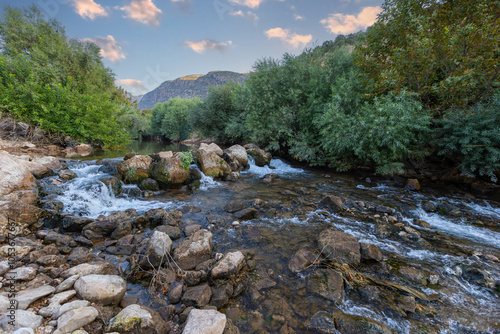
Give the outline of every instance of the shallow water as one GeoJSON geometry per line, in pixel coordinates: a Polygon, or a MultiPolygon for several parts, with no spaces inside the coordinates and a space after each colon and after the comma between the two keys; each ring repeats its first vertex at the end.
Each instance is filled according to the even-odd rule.
{"type": "MultiPolygon", "coordinates": [[[[224,310],[243,333],[256,333],[262,330],[272,333],[294,332],[311,333],[303,325],[316,312],[322,310],[333,312],[339,310],[349,314],[361,315],[383,322],[400,333],[409,333],[415,323],[427,325],[441,333],[493,333],[500,330],[500,307],[498,290],[469,282],[458,271],[475,266],[488,271],[498,279],[500,271],[499,263],[484,261],[479,254],[487,254],[500,257],[500,205],[491,197],[476,198],[470,194],[451,192],[455,189],[426,189],[419,192],[409,192],[395,182],[382,181],[369,183],[356,176],[321,172],[305,168],[296,168],[281,160],[273,159],[270,167],[257,167],[253,162],[238,182],[222,182],[203,176],[200,188],[194,192],[174,190],[159,192],[151,197],[115,196],[99,179],[105,176],[93,162],[80,163],[73,168],[79,177],[64,184],[64,194],[57,199],[65,203],[64,212],[95,218],[100,215],[134,208],[141,214],[152,208],[176,209],[188,204],[201,208],[201,212],[187,215],[183,218],[193,220],[204,227],[208,227],[207,214],[225,215],[224,206],[233,199],[242,199],[250,205],[256,198],[269,203],[258,219],[242,222],[239,228],[232,228],[230,224],[213,232],[217,252],[246,249],[254,253],[258,270],[247,278],[251,281],[257,276],[268,278],[277,283],[275,287],[261,292],[263,299],[252,298],[248,290],[235,300],[224,310]],[[439,294],[439,300],[432,302],[416,301],[424,306],[424,311],[404,314],[391,307],[392,300],[371,301],[361,298],[356,289],[347,289],[340,307],[322,298],[309,295],[306,289],[306,279],[316,268],[311,268],[299,274],[292,273],[288,268],[288,263],[294,254],[303,247],[317,248],[316,240],[320,232],[329,227],[351,234],[360,241],[377,245],[390,265],[387,272],[380,274],[376,266],[362,265],[360,271],[408,286],[428,295],[439,294]],[[367,209],[364,215],[347,217],[327,211],[317,203],[327,194],[339,195],[348,203],[363,203],[374,206],[383,205],[394,209],[401,214],[400,219],[419,233],[421,238],[409,239],[380,229],[383,224],[373,219],[375,213],[367,209]],[[422,208],[423,201],[452,203],[464,213],[459,218],[425,212],[422,208]],[[407,266],[417,268],[428,276],[437,274],[440,283],[423,285],[404,278],[398,273],[398,268],[407,266]],[[272,183],[264,183],[261,178],[268,173],[277,173],[281,177],[272,183]],[[268,321],[276,313],[287,320],[280,326],[268,321]],[[414,218],[426,221],[432,227],[424,228],[413,223],[414,218]]],[[[141,301],[147,299],[146,289],[137,284],[129,284],[129,295],[140,296],[141,301]]]]}

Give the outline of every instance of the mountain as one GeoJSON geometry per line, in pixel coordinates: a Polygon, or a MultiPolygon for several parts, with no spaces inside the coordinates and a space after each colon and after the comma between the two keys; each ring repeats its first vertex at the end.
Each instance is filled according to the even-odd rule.
{"type": "Polygon", "coordinates": [[[163,82],[159,87],[150,92],[145,94],[140,100],[138,106],[139,109],[151,109],[158,103],[165,102],[174,97],[189,98],[199,97],[203,99],[208,94],[208,87],[214,85],[221,86],[231,81],[234,81],[239,83],[244,81],[248,78],[248,74],[243,74],[227,71],[214,71],[204,75],[191,75],[168,81],[163,82]]]}
{"type": "Polygon", "coordinates": [[[127,92],[126,95],[127,97],[131,99],[132,102],[136,102],[139,103],[143,96],[144,95],[135,95],[131,93],[127,92]]]}

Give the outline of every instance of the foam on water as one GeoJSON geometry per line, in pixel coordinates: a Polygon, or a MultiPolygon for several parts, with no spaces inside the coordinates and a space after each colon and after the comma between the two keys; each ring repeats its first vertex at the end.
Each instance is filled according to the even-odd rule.
{"type": "Polygon", "coordinates": [[[463,222],[457,223],[438,214],[434,213],[428,213],[420,208],[413,211],[420,219],[425,221],[435,228],[445,233],[459,238],[463,238],[483,244],[499,248],[500,246],[500,233],[494,232],[488,229],[476,227],[463,222]]]}
{"type": "Polygon", "coordinates": [[[261,167],[257,166],[253,157],[249,156],[249,168],[242,173],[249,174],[253,174],[262,177],[267,174],[274,173],[280,176],[284,176],[305,173],[303,169],[291,167],[290,165],[279,159],[272,159],[269,166],[265,166],[261,167]]]}
{"type": "Polygon", "coordinates": [[[178,203],[172,202],[165,203],[156,201],[147,201],[139,199],[123,197],[116,197],[109,187],[99,180],[107,174],[98,171],[101,166],[93,165],[79,165],[71,171],[76,173],[78,177],[64,184],[64,193],[55,199],[61,201],[64,205],[63,212],[91,218],[96,218],[100,215],[108,215],[112,213],[122,211],[133,208],[142,213],[150,209],[157,208],[161,208],[170,209],[178,206],[178,203]]]}

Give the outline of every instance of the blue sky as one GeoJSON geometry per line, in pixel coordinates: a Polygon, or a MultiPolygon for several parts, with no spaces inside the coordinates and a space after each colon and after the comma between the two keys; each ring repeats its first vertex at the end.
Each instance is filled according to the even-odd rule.
{"type": "Polygon", "coordinates": [[[87,0],[0,0],[2,13],[4,6],[25,7],[35,4],[50,18],[58,20],[66,29],[67,37],[95,42],[100,47],[104,63],[115,72],[118,85],[135,94],[142,94],[155,88],[165,81],[191,74],[202,74],[216,70],[226,70],[244,73],[250,71],[256,60],[266,57],[280,58],[285,52],[298,54],[306,47],[312,47],[333,39],[339,34],[348,34],[362,30],[374,23],[383,0],[87,0]]]}

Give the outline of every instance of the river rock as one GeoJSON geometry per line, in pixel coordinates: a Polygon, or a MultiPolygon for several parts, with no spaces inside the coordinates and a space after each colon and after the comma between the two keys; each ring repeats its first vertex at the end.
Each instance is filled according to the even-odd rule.
{"type": "Polygon", "coordinates": [[[74,287],[79,297],[86,300],[106,305],[117,305],[126,293],[126,281],[121,277],[114,275],[88,275],[79,278],[75,283],[74,287]]]}
{"type": "Polygon", "coordinates": [[[15,329],[26,328],[36,329],[40,327],[43,321],[43,317],[38,315],[31,311],[20,310],[16,310],[14,324],[12,327],[11,319],[8,313],[4,314],[0,319],[0,328],[2,329],[2,333],[12,333],[15,329]]]}
{"type": "Polygon", "coordinates": [[[241,220],[249,220],[253,219],[257,216],[258,210],[252,207],[251,208],[247,208],[233,213],[233,217],[236,219],[241,220]]]}
{"type": "Polygon", "coordinates": [[[51,317],[57,309],[59,309],[63,303],[64,303],[76,295],[76,291],[74,290],[69,290],[62,292],[55,295],[51,298],[49,300],[49,305],[39,310],[38,313],[39,314],[46,318],[51,317]]]}
{"type": "Polygon", "coordinates": [[[140,264],[147,267],[154,266],[152,267],[157,267],[164,263],[168,261],[167,253],[170,253],[172,246],[172,241],[169,236],[165,233],[155,230],[149,240],[147,246],[146,253],[145,257],[141,257],[140,264]]]}
{"type": "Polygon", "coordinates": [[[360,243],[361,259],[365,261],[374,260],[378,262],[382,261],[383,257],[382,253],[376,245],[368,243],[360,243]]]}
{"type": "Polygon", "coordinates": [[[59,293],[70,289],[74,286],[74,284],[79,277],[79,275],[74,275],[66,279],[57,286],[55,293],[59,293]]]}
{"type": "Polygon", "coordinates": [[[146,191],[144,190],[154,191],[158,191],[159,189],[159,185],[157,181],[153,179],[149,178],[142,180],[138,185],[141,190],[146,191]]]}
{"type": "Polygon", "coordinates": [[[243,145],[247,152],[247,154],[253,157],[256,165],[262,167],[266,165],[269,165],[272,158],[271,154],[261,149],[256,145],[252,143],[249,144],[243,145]]]}
{"type": "Polygon", "coordinates": [[[327,195],[319,202],[322,204],[329,207],[333,210],[337,212],[341,211],[345,209],[343,203],[342,199],[340,197],[333,195],[327,195]]]}
{"type": "Polygon", "coordinates": [[[327,256],[332,261],[344,264],[344,263],[354,267],[359,265],[361,257],[359,242],[351,235],[339,231],[329,230],[325,230],[320,233],[318,240],[319,248],[325,256],[327,256]]]}
{"type": "Polygon", "coordinates": [[[31,190],[36,191],[36,182],[32,174],[26,166],[18,161],[15,156],[12,156],[4,151],[0,151],[0,166],[2,166],[2,173],[0,173],[0,198],[14,191],[23,190],[31,190]]]}
{"type": "Polygon", "coordinates": [[[71,276],[77,275],[81,276],[92,275],[117,275],[118,271],[115,266],[113,266],[110,262],[104,261],[96,261],[98,262],[79,264],[81,265],[76,266],[65,271],[60,276],[64,278],[68,278],[71,276]]]}
{"type": "Polygon", "coordinates": [[[113,318],[111,320],[107,331],[115,331],[124,334],[134,334],[138,333],[157,334],[165,334],[170,332],[170,327],[161,317],[157,312],[145,306],[136,304],[133,304],[126,307],[113,318]]]}
{"type": "Polygon", "coordinates": [[[10,271],[5,274],[5,278],[9,280],[24,281],[29,281],[35,278],[37,272],[36,268],[30,267],[21,267],[10,271]]]}
{"type": "Polygon", "coordinates": [[[208,304],[211,298],[212,294],[210,286],[207,284],[203,284],[203,285],[191,287],[188,288],[182,297],[182,302],[186,305],[200,308],[208,304]]]}
{"type": "Polygon", "coordinates": [[[181,284],[179,284],[171,290],[170,291],[168,295],[168,299],[171,304],[175,304],[178,303],[181,299],[183,291],[183,285],[181,284]]]}
{"type": "Polygon", "coordinates": [[[222,334],[224,331],[226,323],[226,315],[219,312],[215,310],[203,310],[193,309],[189,314],[186,325],[184,329],[183,334],[222,334]]]}
{"type": "Polygon", "coordinates": [[[217,307],[219,309],[224,307],[232,296],[234,292],[234,288],[232,284],[230,283],[226,283],[228,284],[222,284],[218,286],[212,286],[212,296],[210,301],[210,305],[217,307]]]}
{"type": "Polygon", "coordinates": [[[212,251],[212,233],[206,230],[200,230],[178,244],[173,253],[173,258],[182,270],[190,270],[194,268],[199,264],[209,259],[210,259],[212,251]]]}
{"type": "Polygon", "coordinates": [[[230,166],[222,158],[222,150],[220,147],[213,143],[209,145],[202,143],[197,153],[197,160],[203,173],[207,176],[214,177],[225,177],[229,175],[232,171],[230,166]]]}
{"type": "Polygon", "coordinates": [[[65,247],[69,246],[71,247],[77,244],[74,241],[70,236],[61,234],[51,230],[44,239],[44,244],[49,244],[54,243],[56,246],[61,247],[65,247]]]}
{"type": "Polygon", "coordinates": [[[57,321],[57,328],[54,334],[65,334],[70,333],[93,322],[97,317],[99,313],[96,308],[92,307],[83,307],[78,309],[67,312],[60,316],[57,321]]]}
{"type": "Polygon", "coordinates": [[[392,334],[391,329],[385,324],[372,319],[360,316],[354,315],[345,314],[341,312],[337,312],[332,315],[332,317],[334,320],[337,330],[343,334],[356,334],[360,333],[369,334],[392,334]]]}
{"type": "Polygon", "coordinates": [[[311,265],[312,264],[313,264],[317,257],[313,252],[306,248],[302,248],[304,249],[301,249],[293,256],[288,265],[288,267],[292,272],[297,273],[305,269],[311,265]]]}
{"type": "Polygon", "coordinates": [[[81,232],[85,226],[95,221],[91,218],[68,215],[62,219],[60,226],[62,232],[81,232]]]}
{"type": "Polygon", "coordinates": [[[322,334],[334,334],[339,333],[335,327],[335,323],[332,317],[332,315],[324,311],[320,311],[315,313],[312,318],[305,323],[306,328],[317,331],[322,334]]]}
{"type": "Polygon", "coordinates": [[[77,265],[83,263],[87,263],[91,262],[95,259],[95,255],[91,253],[91,252],[88,248],[82,247],[75,247],[67,259],[72,265],[77,265]]]}
{"type": "Polygon", "coordinates": [[[118,178],[114,177],[103,177],[105,178],[101,178],[99,181],[105,184],[111,191],[114,195],[119,195],[121,192],[122,188],[122,184],[120,180],[118,178]]]}
{"type": "Polygon", "coordinates": [[[90,145],[86,144],[80,144],[74,147],[74,149],[75,153],[80,156],[86,156],[90,155],[92,151],[92,147],[90,145]]]}
{"type": "Polygon", "coordinates": [[[66,170],[68,169],[60,171],[59,176],[61,179],[66,180],[66,181],[71,180],[77,177],[77,174],[70,170],[66,170]]]}
{"type": "Polygon", "coordinates": [[[76,300],[71,302],[63,304],[63,305],[56,309],[53,313],[52,318],[57,319],[63,315],[64,314],[71,311],[82,308],[90,306],[90,302],[85,300],[76,300]]]}
{"type": "Polygon", "coordinates": [[[23,291],[16,296],[16,299],[18,303],[18,309],[23,310],[28,309],[29,305],[39,299],[49,295],[55,291],[54,287],[47,285],[39,287],[23,291]]]}
{"type": "Polygon", "coordinates": [[[55,267],[59,266],[67,261],[66,257],[61,255],[47,255],[39,257],[36,261],[36,263],[42,266],[49,267],[55,267]]]}
{"type": "Polygon", "coordinates": [[[233,200],[226,204],[227,205],[223,208],[226,212],[233,213],[247,208],[248,206],[244,201],[240,200],[233,200]]]}
{"type": "Polygon", "coordinates": [[[198,224],[189,224],[191,225],[187,225],[184,229],[184,234],[188,237],[194,233],[202,229],[202,226],[198,224]]]}
{"type": "Polygon", "coordinates": [[[161,186],[168,187],[185,183],[189,176],[189,168],[185,169],[180,165],[183,164],[182,153],[180,152],[173,153],[171,150],[167,152],[162,152],[151,155],[153,157],[153,161],[150,173],[150,177],[158,182],[161,186]]]}
{"type": "Polygon", "coordinates": [[[212,270],[212,277],[217,278],[228,278],[232,276],[237,275],[239,271],[240,271],[244,264],[245,256],[240,251],[236,251],[238,252],[227,253],[222,259],[212,270]]]}
{"type": "Polygon", "coordinates": [[[445,201],[441,201],[437,206],[437,210],[440,214],[453,216],[456,217],[460,217],[463,213],[454,205],[445,201]]]}
{"type": "Polygon", "coordinates": [[[343,291],[344,287],[342,275],[332,270],[328,269],[321,269],[323,270],[318,270],[308,277],[306,283],[308,293],[313,293],[318,295],[324,298],[332,301],[337,304],[341,303],[343,296],[343,291]]]}
{"type": "Polygon", "coordinates": [[[228,154],[235,158],[242,167],[245,168],[248,166],[248,156],[247,152],[245,148],[239,145],[233,145],[226,150],[228,154]]]}
{"type": "Polygon", "coordinates": [[[427,277],[426,273],[419,269],[413,267],[409,267],[407,266],[405,267],[401,267],[399,270],[399,274],[404,278],[421,285],[426,285],[427,283],[427,277]]]}
{"type": "Polygon", "coordinates": [[[152,161],[151,157],[144,155],[136,155],[131,158],[122,162],[116,166],[119,173],[126,182],[133,183],[137,183],[147,178],[148,178],[151,165],[152,161]]]}
{"type": "Polygon", "coordinates": [[[60,170],[62,166],[58,158],[51,156],[35,156],[23,155],[15,157],[19,163],[23,164],[36,178],[43,178],[43,177],[55,175],[54,172],[60,170]]]}
{"type": "Polygon", "coordinates": [[[179,227],[166,225],[164,225],[157,227],[155,230],[165,233],[171,238],[169,239],[175,240],[180,238],[182,233],[179,227]]]}
{"type": "Polygon", "coordinates": [[[406,181],[405,188],[409,190],[416,191],[420,190],[420,184],[418,179],[409,179],[406,181]]]}

